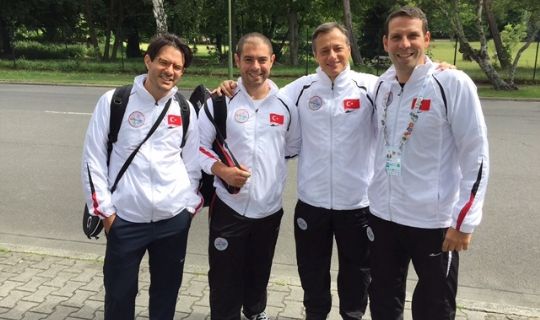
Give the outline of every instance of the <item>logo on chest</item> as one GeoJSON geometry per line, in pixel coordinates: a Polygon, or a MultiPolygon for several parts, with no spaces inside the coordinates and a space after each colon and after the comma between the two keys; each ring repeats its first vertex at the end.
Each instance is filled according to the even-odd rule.
{"type": "Polygon", "coordinates": [[[318,96],[314,96],[310,98],[308,104],[309,109],[316,111],[320,109],[322,107],[323,103],[322,98],[318,96]]]}
{"type": "MultiPolygon", "coordinates": [[[[431,100],[427,99],[424,99],[420,101],[419,111],[428,111],[430,110],[431,100]]],[[[416,103],[417,99],[415,97],[412,102],[411,109],[413,109],[416,107],[416,103]]]]}
{"type": "Polygon", "coordinates": [[[284,115],[274,113],[270,113],[269,118],[271,127],[272,126],[283,125],[284,123],[284,115]]]}
{"type": "Polygon", "coordinates": [[[360,106],[361,104],[359,99],[346,99],[344,100],[343,101],[343,105],[345,112],[349,112],[360,109],[360,106]]]}
{"type": "Polygon", "coordinates": [[[132,127],[137,128],[141,127],[144,123],[145,122],[145,118],[144,114],[138,111],[134,111],[129,115],[128,120],[129,123],[132,127]]]}
{"type": "Polygon", "coordinates": [[[249,111],[245,109],[237,109],[234,114],[234,119],[239,123],[244,123],[248,121],[250,116],[249,111]]]}
{"type": "Polygon", "coordinates": [[[169,127],[177,127],[182,125],[182,120],[181,116],[177,115],[168,115],[167,119],[169,127]]]}

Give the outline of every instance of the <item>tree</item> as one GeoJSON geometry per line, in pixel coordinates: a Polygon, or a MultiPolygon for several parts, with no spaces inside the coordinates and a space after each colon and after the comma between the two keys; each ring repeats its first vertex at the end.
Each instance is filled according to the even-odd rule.
{"type": "Polygon", "coordinates": [[[480,48],[476,49],[472,47],[465,33],[460,14],[467,6],[462,6],[459,0],[452,0],[448,1],[436,0],[440,9],[450,22],[453,30],[460,43],[460,51],[470,57],[478,63],[490,82],[496,90],[506,90],[517,89],[514,81],[515,73],[519,59],[522,53],[530,44],[534,39],[538,33],[540,28],[540,4],[534,2],[531,4],[526,1],[520,1],[520,10],[527,19],[527,37],[524,44],[518,51],[512,62],[512,57],[507,53],[496,55],[500,65],[509,68],[506,80],[497,70],[495,66],[492,62],[488,53],[487,38],[484,29],[492,30],[491,34],[497,47],[497,52],[504,50],[504,45],[498,28],[495,23],[494,18],[492,4],[490,0],[476,0],[475,5],[468,8],[475,8],[475,28],[478,33],[480,42],[480,48]],[[484,20],[484,13],[488,18],[489,28],[486,28],[484,20]]]}
{"type": "Polygon", "coordinates": [[[344,22],[346,29],[347,27],[348,33],[349,41],[351,45],[351,53],[354,65],[359,65],[364,64],[360,51],[357,44],[358,43],[355,34],[353,30],[351,12],[350,0],[343,0],[344,18],[344,22]]]}
{"type": "Polygon", "coordinates": [[[85,14],[86,20],[88,27],[89,38],[89,42],[92,46],[93,47],[94,55],[96,58],[100,59],[101,57],[98,40],[97,38],[97,34],[94,23],[94,17],[93,13],[95,9],[93,5],[94,0],[85,0],[85,14]]]}
{"type": "Polygon", "coordinates": [[[167,16],[165,12],[163,1],[164,0],[152,0],[153,8],[153,12],[156,22],[156,34],[163,34],[168,32],[167,21],[167,16]]]}
{"type": "Polygon", "coordinates": [[[289,29],[288,27],[289,49],[289,64],[294,66],[298,66],[299,62],[298,56],[299,42],[299,31],[298,14],[296,10],[289,9],[287,16],[289,29]]]}
{"type": "Polygon", "coordinates": [[[509,70],[511,66],[511,59],[504,47],[493,10],[492,4],[492,0],[484,0],[483,4],[487,22],[489,27],[490,32],[492,36],[496,50],[498,58],[503,69],[509,70]]]}

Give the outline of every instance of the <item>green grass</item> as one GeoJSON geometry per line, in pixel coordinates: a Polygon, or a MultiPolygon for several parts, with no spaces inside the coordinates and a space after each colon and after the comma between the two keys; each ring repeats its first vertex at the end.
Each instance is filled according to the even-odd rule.
{"type": "MultiPolygon", "coordinates": [[[[18,59],[15,63],[11,60],[0,59],[0,82],[27,83],[89,85],[104,86],[117,86],[131,83],[135,75],[146,72],[141,58],[119,60],[112,62],[100,62],[90,59],[79,59],[53,60],[38,60],[18,59]]],[[[516,81],[519,85],[519,90],[513,91],[494,91],[486,82],[486,77],[475,62],[462,60],[462,56],[458,51],[455,64],[457,68],[465,72],[479,84],[479,93],[481,97],[540,99],[540,86],[532,83],[536,45],[531,45],[522,55],[516,77],[516,81]]],[[[186,72],[179,84],[180,87],[190,89],[203,82],[208,88],[214,88],[222,81],[228,78],[228,69],[226,63],[216,63],[216,57],[209,54],[207,46],[200,44],[192,65],[186,72]]],[[[281,87],[306,73],[306,65],[292,67],[275,62],[271,76],[272,80],[281,87]]],[[[432,40],[429,53],[434,60],[454,63],[454,42],[449,40],[438,40],[432,40]]],[[[362,66],[354,69],[359,71],[379,74],[384,71],[362,66]]],[[[316,63],[311,57],[307,67],[308,74],[316,69],[316,63]]],[[[540,66],[538,66],[534,83],[540,83],[540,66]]],[[[235,68],[233,78],[239,77],[235,68]]]]}
{"type": "MultiPolygon", "coordinates": [[[[454,65],[455,42],[447,39],[437,39],[431,41],[429,53],[435,61],[445,61],[454,65]]],[[[536,43],[532,43],[521,55],[516,73],[516,79],[521,81],[532,80],[534,70],[536,50],[536,43]]],[[[480,69],[478,65],[475,61],[469,61],[463,60],[462,55],[459,51],[457,51],[455,64],[458,69],[462,70],[475,80],[485,80],[487,79],[485,75],[480,69]]],[[[488,50],[490,57],[493,57],[494,52],[492,42],[491,40],[488,44],[488,50]]],[[[537,66],[537,67],[535,80],[540,80],[540,65],[537,66]]],[[[470,43],[475,48],[479,48],[479,43],[470,43]]],[[[514,56],[517,52],[518,48],[516,47],[514,51],[514,56]]]]}

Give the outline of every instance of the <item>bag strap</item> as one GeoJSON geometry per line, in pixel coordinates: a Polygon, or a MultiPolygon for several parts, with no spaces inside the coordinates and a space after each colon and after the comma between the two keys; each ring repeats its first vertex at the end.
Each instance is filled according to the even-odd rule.
{"type": "Polygon", "coordinates": [[[187,131],[189,127],[190,121],[190,108],[188,103],[185,97],[178,91],[177,91],[175,95],[176,99],[178,102],[180,107],[182,122],[183,133],[182,137],[181,146],[179,147],[183,148],[185,145],[187,138],[187,131]]]}
{"type": "Polygon", "coordinates": [[[120,170],[111,189],[111,194],[114,192],[119,181],[138,152],[141,147],[148,139],[154,132],[162,121],[164,117],[168,110],[173,98],[169,99],[160,115],[144,139],[130,155],[120,170]]]}
{"type": "Polygon", "coordinates": [[[115,89],[110,105],[110,109],[109,130],[107,146],[107,166],[109,166],[110,158],[113,148],[113,144],[117,141],[119,130],[121,126],[123,118],[129,98],[131,93],[132,85],[126,85],[115,89]]]}
{"type": "MultiPolygon", "coordinates": [[[[231,159],[232,163],[235,167],[241,168],[238,162],[229,148],[226,142],[226,129],[227,107],[226,100],[224,96],[216,96],[212,97],[212,101],[214,109],[214,117],[209,111],[207,103],[205,101],[204,108],[205,113],[214,126],[216,131],[216,142],[220,150],[221,149],[226,150],[231,159]]],[[[225,154],[219,150],[214,151],[219,151],[218,154],[225,156],[225,154]]]]}
{"type": "Polygon", "coordinates": [[[226,137],[226,127],[227,105],[224,96],[211,97],[213,105],[214,115],[211,114],[209,110],[206,101],[204,105],[204,110],[208,118],[214,126],[216,130],[216,138],[220,143],[224,144],[226,137]]]}

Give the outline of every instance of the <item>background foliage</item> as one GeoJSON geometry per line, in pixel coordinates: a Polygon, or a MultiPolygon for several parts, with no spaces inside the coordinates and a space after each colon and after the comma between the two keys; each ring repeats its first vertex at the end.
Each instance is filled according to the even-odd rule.
{"type": "MultiPolygon", "coordinates": [[[[212,67],[226,65],[228,42],[227,0],[28,0],[22,1],[0,0],[0,59],[14,61],[11,65],[21,67],[30,60],[71,59],[79,62],[68,62],[66,70],[87,64],[96,70],[100,70],[99,66],[90,62],[108,63],[121,60],[121,70],[133,70],[126,63],[132,58],[141,58],[146,44],[156,32],[156,18],[152,12],[156,3],[161,3],[164,9],[168,31],[180,35],[198,52],[204,52],[197,65],[212,67]]],[[[407,4],[418,5],[425,11],[430,22],[430,29],[435,40],[446,39],[453,45],[458,34],[449,13],[455,12],[463,27],[463,36],[480,48],[482,43],[481,33],[487,33],[487,41],[491,41],[493,34],[486,23],[487,13],[492,13],[505,50],[513,60],[529,36],[533,36],[532,43],[539,40],[540,18],[540,2],[523,0],[470,0],[466,1],[450,0],[440,1],[361,0],[349,1],[352,20],[352,31],[356,37],[362,60],[355,65],[374,69],[387,67],[389,60],[379,59],[386,54],[381,46],[385,16],[397,6],[407,4]],[[481,21],[479,26],[479,8],[489,3],[480,14],[481,21]]],[[[271,39],[279,64],[294,66],[301,70],[308,63],[312,63],[310,37],[314,28],[322,22],[333,21],[344,22],[344,0],[282,0],[278,2],[264,0],[231,0],[233,9],[232,20],[232,47],[243,33],[254,31],[261,32],[271,39]]],[[[521,74],[523,68],[532,68],[531,53],[536,48],[532,46],[525,51],[526,63],[516,66],[517,82],[531,79],[530,72],[521,74]]],[[[498,53],[490,44],[488,57],[496,72],[503,71],[509,74],[511,70],[498,62],[498,53]]],[[[471,55],[464,51],[461,39],[457,48],[466,54],[454,62],[454,57],[435,57],[450,62],[458,63],[461,58],[470,59],[471,55]]],[[[492,79],[485,69],[485,79],[492,79]]]]}

